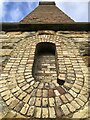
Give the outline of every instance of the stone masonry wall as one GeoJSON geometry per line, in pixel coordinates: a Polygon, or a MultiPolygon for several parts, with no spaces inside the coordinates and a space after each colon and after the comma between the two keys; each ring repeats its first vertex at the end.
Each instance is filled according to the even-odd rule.
{"type": "Polygon", "coordinates": [[[89,93],[88,93],[90,89],[89,84],[90,84],[89,79],[89,69],[90,65],[89,60],[89,33],[85,32],[63,31],[56,31],[58,32],[50,31],[27,32],[8,32],[0,31],[0,65],[1,69],[0,84],[0,117],[3,118],[21,118],[19,117],[26,118],[26,117],[33,118],[61,118],[59,117],[66,118],[89,118],[89,93]],[[34,61],[36,46],[39,43],[43,43],[45,42],[52,43],[56,45],[57,56],[52,54],[47,52],[47,54],[43,54],[37,58],[36,63],[34,70],[36,76],[33,77],[32,73],[32,69],[34,61]],[[57,63],[58,65],[58,70],[57,67],[57,63]]]}

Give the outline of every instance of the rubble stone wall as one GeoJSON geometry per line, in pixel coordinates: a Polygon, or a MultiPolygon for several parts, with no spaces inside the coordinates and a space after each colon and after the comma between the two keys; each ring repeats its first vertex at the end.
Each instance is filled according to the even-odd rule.
{"type": "Polygon", "coordinates": [[[0,65],[1,69],[0,86],[0,116],[1,118],[5,117],[10,118],[28,117],[35,118],[61,118],[59,117],[68,118],[88,118],[89,116],[88,112],[89,96],[88,92],[89,88],[89,84],[90,84],[88,80],[89,74],[89,65],[90,67],[89,58],[90,58],[89,47],[90,46],[89,41],[89,33],[85,32],[64,31],[60,31],[54,32],[55,31],[22,32],[7,32],[1,31],[0,34],[0,65]],[[55,61],[55,55],[50,54],[46,54],[39,56],[38,61],[36,65],[36,75],[35,79],[32,75],[32,69],[34,61],[36,46],[39,43],[43,43],[49,42],[47,43],[54,43],[56,46],[57,53],[57,57],[55,61]],[[58,76],[56,70],[57,69],[55,63],[57,60],[58,68],[58,76]]]}

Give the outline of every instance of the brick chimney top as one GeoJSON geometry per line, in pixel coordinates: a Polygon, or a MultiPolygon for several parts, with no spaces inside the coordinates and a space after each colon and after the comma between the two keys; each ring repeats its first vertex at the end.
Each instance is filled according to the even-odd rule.
{"type": "Polygon", "coordinates": [[[56,24],[59,23],[57,24],[62,23],[71,23],[75,21],[73,20],[68,16],[61,10],[56,6],[55,2],[48,1],[50,2],[46,1],[42,1],[40,2],[39,3],[39,4],[37,8],[36,8],[24,18],[19,22],[21,22],[25,24],[30,24],[28,23],[33,24],[44,24],[42,23],[47,24],[54,24],[52,23],[56,24]]]}
{"type": "Polygon", "coordinates": [[[41,1],[40,3],[39,1],[39,5],[56,5],[55,2],[51,1],[52,2],[45,1],[41,1]]]}

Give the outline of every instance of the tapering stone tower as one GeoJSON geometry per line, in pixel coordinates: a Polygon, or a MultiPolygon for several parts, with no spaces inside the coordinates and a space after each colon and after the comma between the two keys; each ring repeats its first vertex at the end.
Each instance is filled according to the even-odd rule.
{"type": "Polygon", "coordinates": [[[0,57],[2,56],[2,73],[0,79],[0,107],[2,108],[0,112],[0,118],[29,118],[34,120],[40,118],[41,120],[46,119],[51,119],[56,118],[54,119],[66,118],[70,119],[77,118],[75,119],[82,118],[89,118],[88,111],[89,96],[88,91],[88,68],[90,65],[86,63],[86,58],[89,58],[89,54],[87,49],[88,43],[88,38],[89,32],[87,27],[87,23],[76,23],[69,17],[59,9],[56,7],[55,2],[39,2],[39,6],[18,23],[2,23],[2,30],[0,33],[0,38],[2,38],[2,47],[0,57]]]}
{"type": "Polygon", "coordinates": [[[39,6],[33,11],[29,14],[22,20],[21,19],[21,23],[27,24],[30,23],[30,24],[33,23],[37,23],[35,24],[42,23],[49,24],[54,23],[52,24],[59,23],[73,23],[74,21],[58,8],[56,7],[55,2],[39,2],[39,6]]]}

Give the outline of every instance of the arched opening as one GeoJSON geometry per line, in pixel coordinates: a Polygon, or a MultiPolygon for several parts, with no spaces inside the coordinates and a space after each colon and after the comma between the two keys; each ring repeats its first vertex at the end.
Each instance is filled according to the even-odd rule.
{"type": "Polygon", "coordinates": [[[33,66],[32,71],[33,76],[37,82],[39,79],[39,81],[48,82],[53,82],[51,81],[56,80],[57,82],[58,71],[57,56],[56,47],[54,43],[44,42],[40,42],[42,43],[38,43],[36,46],[36,48],[35,53],[33,66]]]}

